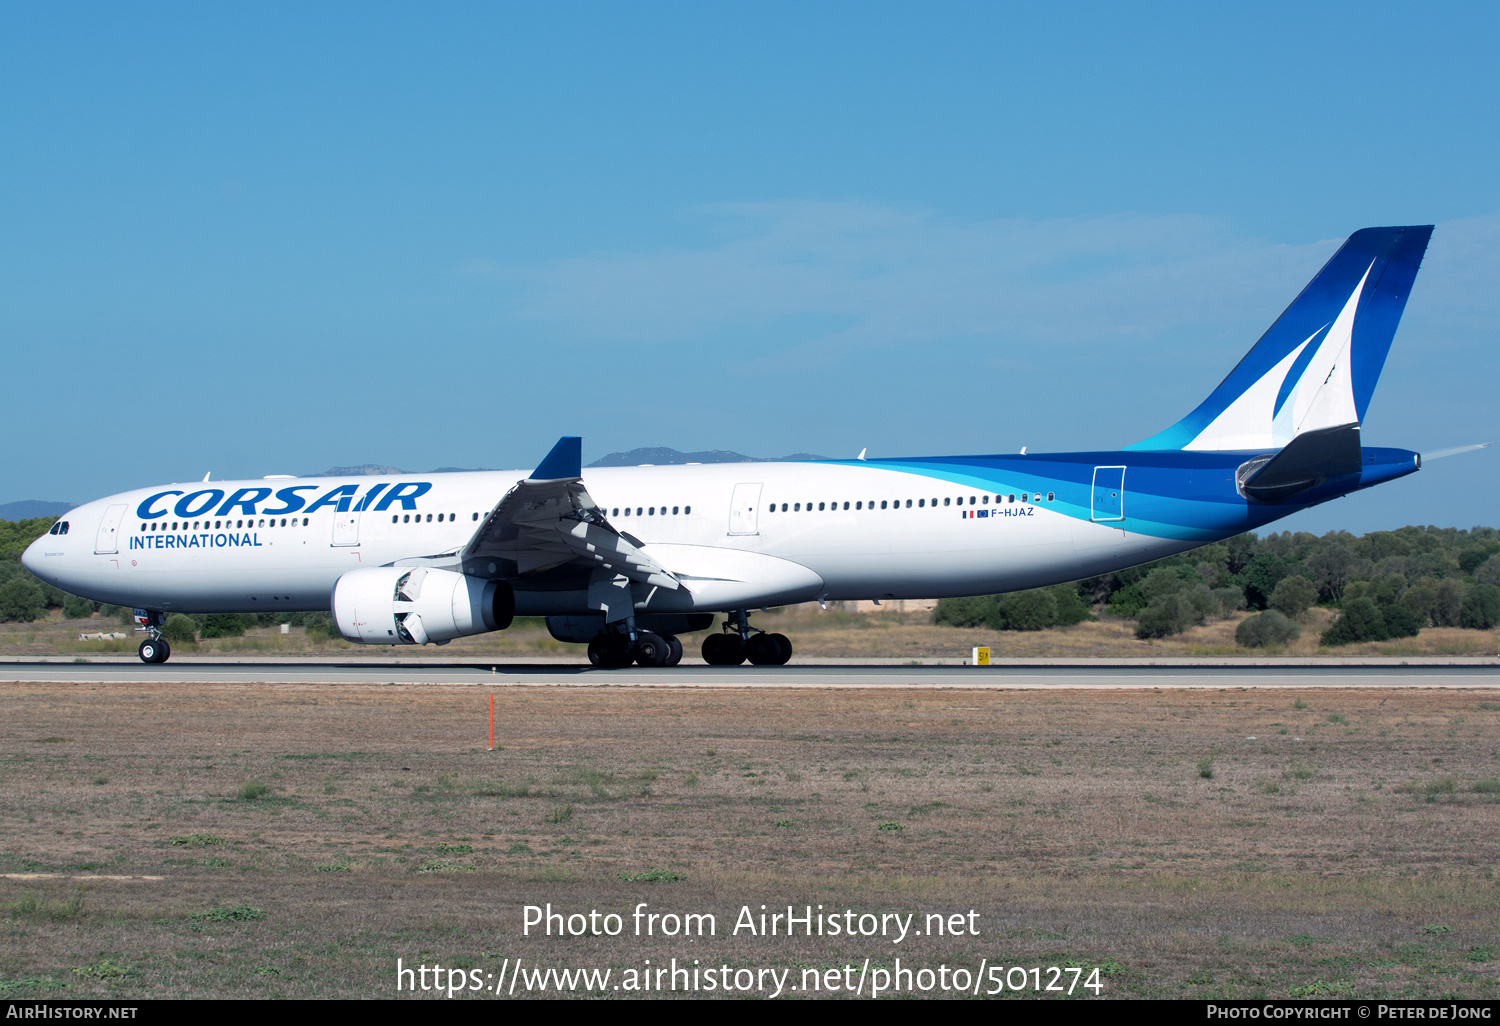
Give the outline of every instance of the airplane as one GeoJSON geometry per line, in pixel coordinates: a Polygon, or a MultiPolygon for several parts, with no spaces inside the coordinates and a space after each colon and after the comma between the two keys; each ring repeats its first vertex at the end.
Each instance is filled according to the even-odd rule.
{"type": "Polygon", "coordinates": [[[564,436],[533,470],[203,482],[147,488],[110,496],[73,509],[24,551],[23,564],[40,579],[75,595],[134,608],[143,662],[160,664],[171,655],[160,629],[169,613],[330,611],[342,637],[360,645],[424,645],[508,628],[515,616],[542,616],[556,639],[584,644],[596,667],[675,666],[684,653],[679,635],[709,630],[700,652],[709,665],[784,665],[793,655],[789,639],[751,625],[754,610],[814,600],[921,599],[1000,593],[1069,582],[1137,565],[1251,530],[1319,503],[1413,473],[1422,467],[1417,451],[1362,446],[1361,425],[1434,226],[1370,227],[1352,235],[1211,394],[1195,410],[1154,436],[1115,451],[889,458],[583,469],[580,437],[564,436]]]}

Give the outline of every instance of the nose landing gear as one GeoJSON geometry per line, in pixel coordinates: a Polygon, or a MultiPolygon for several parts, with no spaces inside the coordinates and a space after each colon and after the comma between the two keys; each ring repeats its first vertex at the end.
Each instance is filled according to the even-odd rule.
{"type": "Polygon", "coordinates": [[[152,664],[166,663],[170,656],[170,645],[163,637],[160,629],[165,621],[165,613],[134,608],[133,612],[136,625],[136,631],[145,633],[149,636],[139,645],[138,654],[143,663],[152,664]]]}
{"type": "Polygon", "coordinates": [[[138,650],[138,654],[143,663],[152,664],[165,663],[170,656],[170,647],[168,642],[163,638],[148,639],[141,643],[138,650]]]}
{"type": "Polygon", "coordinates": [[[766,632],[748,625],[748,611],[738,610],[728,615],[723,626],[723,633],[709,636],[703,641],[702,658],[711,665],[738,665],[747,659],[754,665],[783,665],[789,661],[793,653],[791,642],[783,634],[766,632]]]}

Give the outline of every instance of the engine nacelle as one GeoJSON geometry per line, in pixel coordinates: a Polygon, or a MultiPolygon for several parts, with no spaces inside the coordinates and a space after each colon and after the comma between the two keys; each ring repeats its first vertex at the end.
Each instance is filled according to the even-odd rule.
{"type": "Polygon", "coordinates": [[[514,618],[515,598],[509,584],[426,567],[378,567],[354,570],[339,577],[332,592],[332,615],[340,633],[347,641],[365,644],[442,644],[454,638],[507,629],[514,618]]]}

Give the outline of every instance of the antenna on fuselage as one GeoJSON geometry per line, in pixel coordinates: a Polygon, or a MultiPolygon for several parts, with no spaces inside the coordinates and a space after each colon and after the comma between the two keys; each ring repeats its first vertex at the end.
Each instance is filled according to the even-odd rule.
{"type": "Polygon", "coordinates": [[[209,482],[211,475],[211,470],[205,474],[205,476],[202,480],[204,483],[209,482]]]}
{"type": "Polygon", "coordinates": [[[856,459],[862,461],[866,459],[867,448],[862,448],[856,459]]]}

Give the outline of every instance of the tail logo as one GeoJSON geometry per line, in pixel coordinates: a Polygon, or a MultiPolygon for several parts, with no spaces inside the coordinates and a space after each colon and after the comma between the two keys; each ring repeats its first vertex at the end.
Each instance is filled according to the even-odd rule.
{"type": "Polygon", "coordinates": [[[1350,367],[1353,330],[1358,306],[1374,264],[1373,260],[1335,320],[1314,332],[1241,395],[1183,449],[1191,451],[1281,448],[1302,432],[1358,423],[1350,367]]]}

